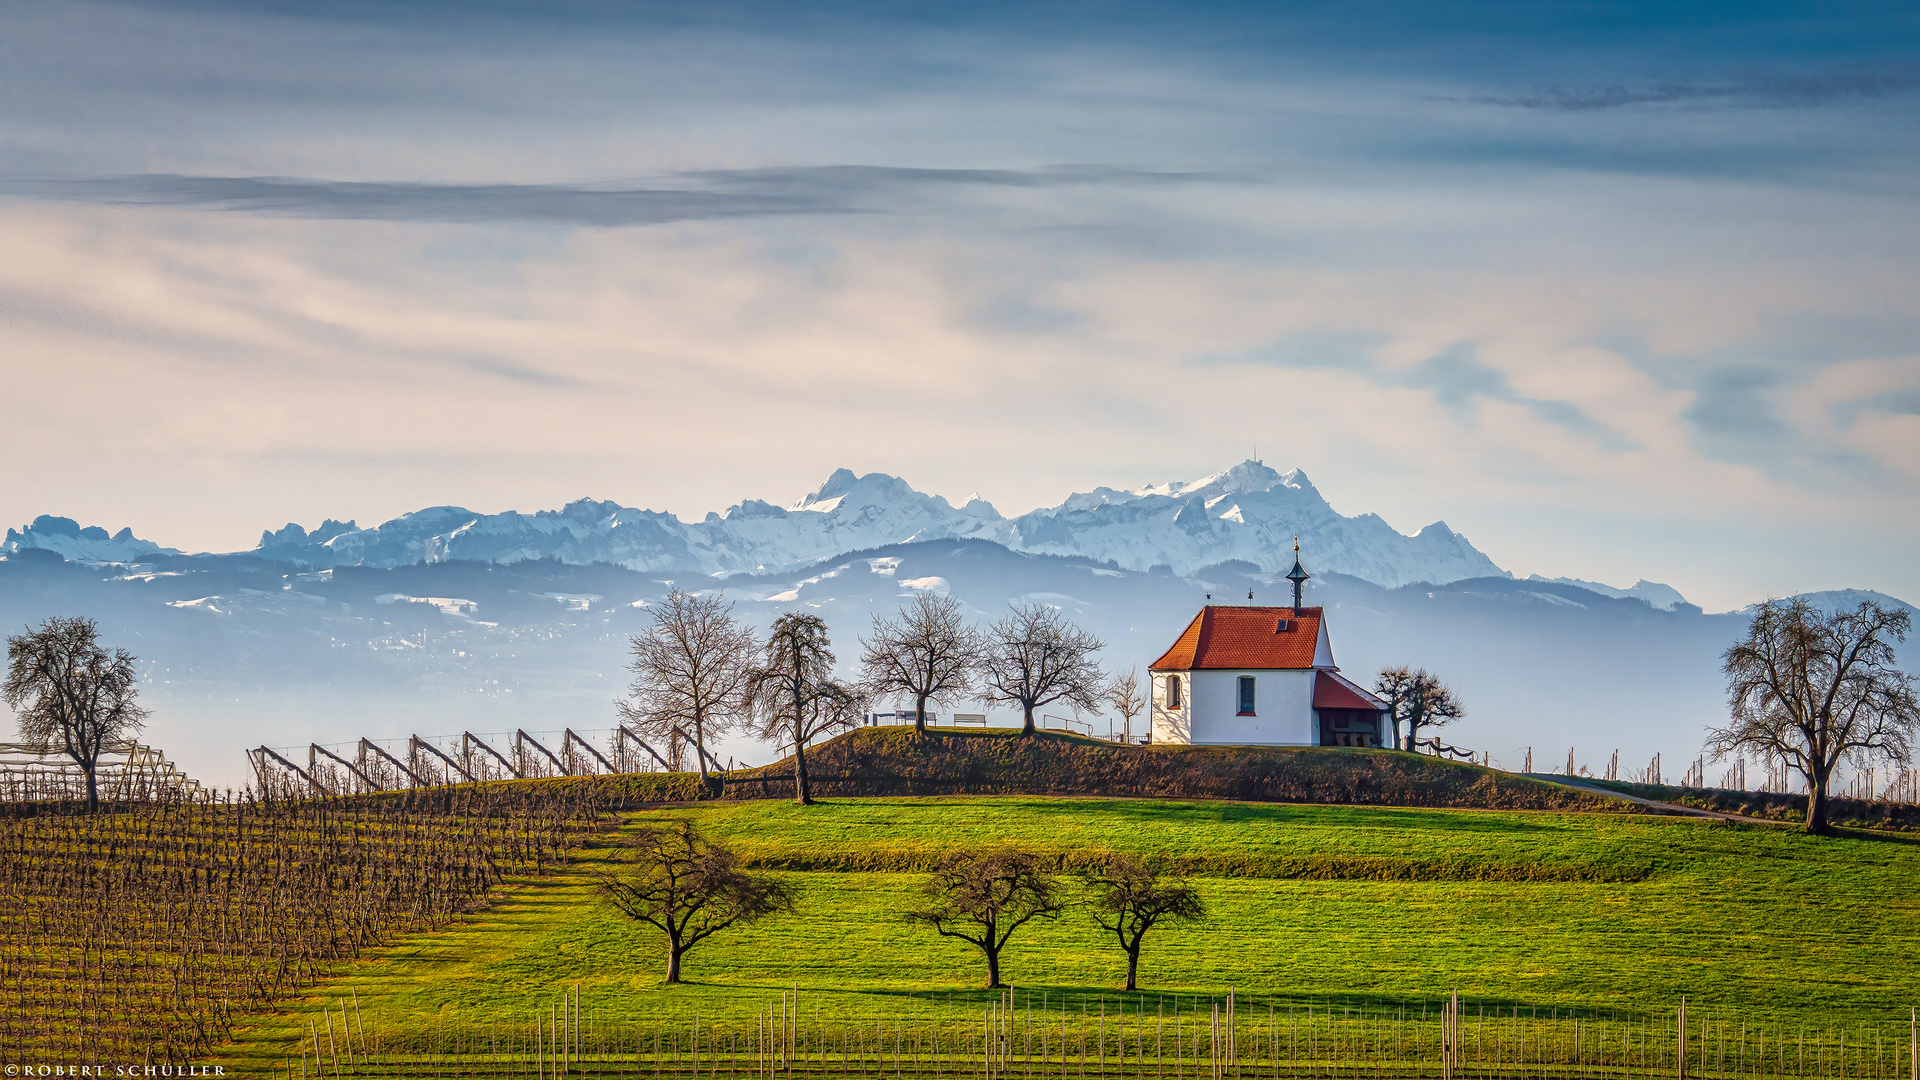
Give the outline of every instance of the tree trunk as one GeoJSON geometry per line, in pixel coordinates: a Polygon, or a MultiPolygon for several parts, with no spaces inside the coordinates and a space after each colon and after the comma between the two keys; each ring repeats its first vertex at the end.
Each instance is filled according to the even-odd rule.
{"type": "Polygon", "coordinates": [[[916,710],[915,723],[917,736],[924,736],[926,732],[926,715],[927,699],[926,695],[918,695],[916,701],[916,710]]]}
{"type": "Polygon", "coordinates": [[[96,782],[96,766],[92,764],[82,764],[85,777],[88,808],[89,813],[97,812],[99,803],[96,782]]]}
{"type": "Polygon", "coordinates": [[[809,805],[813,802],[811,798],[803,742],[800,738],[796,737],[795,744],[795,760],[796,802],[800,805],[809,805]]]}
{"type": "Polygon", "coordinates": [[[700,773],[703,788],[709,784],[706,755],[704,748],[704,729],[703,718],[696,713],[693,725],[693,732],[697,766],[700,773]]]}
{"type": "Polygon", "coordinates": [[[670,984],[677,984],[681,982],[680,975],[682,949],[676,944],[670,944],[669,956],[665,983],[670,984]]]}
{"type": "Polygon", "coordinates": [[[1128,953],[1128,964],[1125,991],[1132,992],[1137,991],[1136,980],[1137,965],[1139,953],[1137,948],[1128,953]]]}
{"type": "Polygon", "coordinates": [[[1804,831],[1809,834],[1824,835],[1832,831],[1828,819],[1828,795],[1827,790],[1830,777],[1828,770],[1814,770],[1810,776],[1807,811],[1804,831]]]}
{"type": "Polygon", "coordinates": [[[1023,736],[1036,734],[1037,729],[1035,723],[1033,705],[1024,703],[1024,718],[1022,732],[1023,736]]]}
{"type": "Polygon", "coordinates": [[[984,949],[986,956],[988,968],[987,988],[992,989],[1001,988],[1003,984],[1000,979],[998,950],[990,947],[984,949]]]}

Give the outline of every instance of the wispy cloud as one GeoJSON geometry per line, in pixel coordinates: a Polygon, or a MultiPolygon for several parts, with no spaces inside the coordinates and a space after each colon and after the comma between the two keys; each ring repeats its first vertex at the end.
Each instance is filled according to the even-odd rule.
{"type": "Polygon", "coordinates": [[[1475,103],[1560,112],[1581,112],[1667,104],[1759,108],[1805,108],[1909,94],[1920,89],[1920,71],[1851,72],[1810,75],[1755,75],[1715,81],[1663,81],[1635,84],[1620,83],[1584,86],[1560,85],[1520,93],[1475,95],[1463,99],[1475,103]]]}
{"type": "Polygon", "coordinates": [[[1488,401],[1520,406],[1539,419],[1586,438],[1610,453],[1641,448],[1585,409],[1569,401],[1524,395],[1514,387],[1507,373],[1480,360],[1472,343],[1456,343],[1408,370],[1391,370],[1376,357],[1385,340],[1373,335],[1308,333],[1248,353],[1203,355],[1194,362],[1199,367],[1263,366],[1309,370],[1337,370],[1360,376],[1379,387],[1401,387],[1428,392],[1437,403],[1468,422],[1477,402],[1488,401]]]}
{"type": "Polygon", "coordinates": [[[1084,186],[1165,186],[1223,179],[1213,173],[1133,170],[1092,164],[1032,169],[936,169],[844,165],[683,172],[637,184],[470,184],[342,181],[283,177],[237,177],[152,174],[108,177],[0,178],[0,195],[110,205],[167,206],[300,218],[461,223],[531,222],[604,227],[645,226],[676,222],[776,216],[878,213],[902,209],[916,200],[949,197],[966,188],[1042,188],[1084,186]]]}

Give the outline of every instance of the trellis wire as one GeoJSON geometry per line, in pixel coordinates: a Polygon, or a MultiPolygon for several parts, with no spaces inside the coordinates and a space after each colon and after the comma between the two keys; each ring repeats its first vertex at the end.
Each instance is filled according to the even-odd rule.
{"type": "Polygon", "coordinates": [[[278,1075],[287,1078],[371,1076],[692,1078],[870,1077],[999,1080],[1081,1080],[1088,1077],[1149,1080],[1529,1080],[1565,1077],[1592,1080],[1920,1080],[1920,1017],[1785,1019],[1706,1011],[1683,1002],[1674,1009],[1647,1011],[1528,1006],[1460,997],[1392,1003],[1152,993],[1093,995],[1011,989],[987,995],[910,995],[901,1011],[834,1010],[831,994],[786,990],[752,1014],[688,1011],[674,1015],[622,1016],[607,1007],[585,1008],[581,989],[568,986],[516,1028],[510,1016],[445,1016],[434,1029],[348,1021],[344,1003],[330,1011],[347,1035],[330,1042],[325,1022],[307,1023],[278,1075]]]}

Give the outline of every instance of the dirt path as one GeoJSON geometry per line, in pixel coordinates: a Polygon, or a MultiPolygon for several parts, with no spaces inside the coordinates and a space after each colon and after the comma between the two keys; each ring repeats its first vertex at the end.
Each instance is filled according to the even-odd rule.
{"type": "Polygon", "coordinates": [[[1532,773],[1521,774],[1533,779],[1633,803],[1676,815],[1715,819],[1731,822],[1778,825],[1782,823],[1761,818],[1702,809],[1681,804],[1652,800],[1616,791],[1602,786],[1584,783],[1578,778],[1570,778],[1562,775],[1532,773]]]}

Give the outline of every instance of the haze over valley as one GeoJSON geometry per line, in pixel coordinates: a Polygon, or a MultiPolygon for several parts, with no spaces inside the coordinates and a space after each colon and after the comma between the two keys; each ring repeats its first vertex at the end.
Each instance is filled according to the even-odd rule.
{"type": "MultiPolygon", "coordinates": [[[[242,748],[505,730],[606,732],[626,683],[627,638],[650,624],[648,609],[671,589],[722,591],[756,627],[795,607],[822,614],[848,670],[871,620],[924,589],[954,595],[983,623],[1024,599],[1057,605],[1108,643],[1100,659],[1110,668],[1149,663],[1203,603],[1286,603],[1295,534],[1310,573],[1305,601],[1327,607],[1337,662],[1363,683],[1384,664],[1414,663],[1444,674],[1468,705],[1469,716],[1442,736],[1517,769],[1531,746],[1542,769],[1576,747],[1581,763],[1601,767],[1617,748],[1624,767],[1642,768],[1654,753],[1689,759],[1724,708],[1717,656],[1745,628],[1742,612],[1708,614],[1671,586],[1643,580],[1624,587],[1570,578],[1514,577],[1441,521],[1405,535],[1374,514],[1338,514],[1303,474],[1248,461],[1190,482],[1095,490],[1010,518],[979,498],[956,507],[893,476],[840,471],[785,507],[748,499],[698,521],[584,499],[556,511],[489,514],[436,506],[367,528],[337,521],[266,529],[252,551],[187,555],[151,539],[49,516],[8,532],[0,562],[0,618],[15,626],[58,613],[87,613],[142,659],[155,716],[146,737],[200,777],[231,784],[246,780],[242,748]]],[[[741,761],[765,761],[769,750],[736,737],[721,750],[741,761]]],[[[1054,711],[1106,733],[1111,718],[1054,711]]]]}

